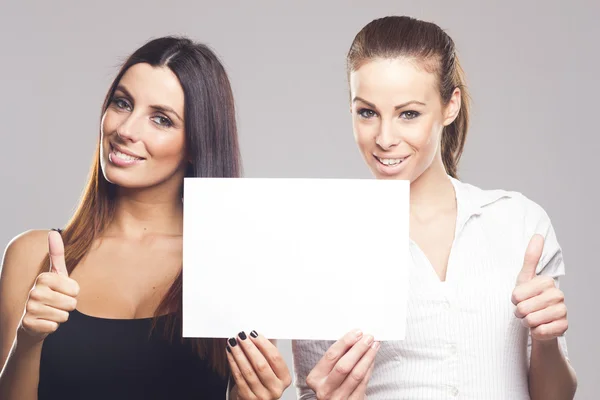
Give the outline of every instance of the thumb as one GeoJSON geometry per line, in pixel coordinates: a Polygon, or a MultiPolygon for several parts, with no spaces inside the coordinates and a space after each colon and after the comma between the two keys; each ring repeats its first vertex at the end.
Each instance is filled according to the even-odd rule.
{"type": "Polygon", "coordinates": [[[544,243],[544,237],[536,233],[531,239],[525,252],[524,260],[522,268],[517,278],[517,285],[522,284],[531,280],[536,276],[536,269],[542,254],[544,243]]]}
{"type": "Polygon", "coordinates": [[[50,231],[48,235],[48,244],[50,263],[50,271],[63,275],[68,276],[64,255],[64,246],[62,238],[59,232],[55,231],[50,231]]]}

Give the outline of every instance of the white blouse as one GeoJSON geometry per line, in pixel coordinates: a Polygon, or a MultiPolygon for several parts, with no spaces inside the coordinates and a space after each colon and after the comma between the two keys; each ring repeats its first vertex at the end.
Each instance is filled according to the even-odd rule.
{"type": "MultiPolygon", "coordinates": [[[[382,342],[367,390],[368,400],[383,399],[441,399],[512,400],[529,399],[527,378],[531,343],[528,329],[523,327],[515,316],[511,297],[518,274],[522,267],[525,250],[533,234],[540,233],[545,237],[545,243],[537,274],[553,276],[558,286],[558,278],[565,273],[562,253],[549,217],[541,207],[520,193],[501,190],[485,190],[449,177],[455,187],[458,211],[455,238],[448,263],[446,282],[440,281],[431,264],[416,244],[411,241],[410,246],[413,262],[410,268],[410,288],[405,341],[382,342]]],[[[315,395],[306,385],[306,376],[334,341],[293,341],[294,381],[299,400],[316,399],[315,395]]],[[[566,340],[562,336],[559,340],[561,351],[567,356],[566,340]]]]}

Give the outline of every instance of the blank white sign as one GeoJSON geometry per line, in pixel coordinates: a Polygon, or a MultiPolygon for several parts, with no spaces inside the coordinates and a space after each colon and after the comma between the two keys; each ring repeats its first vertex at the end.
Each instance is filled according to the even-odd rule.
{"type": "Polygon", "coordinates": [[[255,330],[272,339],[336,340],[348,331],[357,328],[374,335],[377,340],[403,340],[405,335],[409,254],[409,181],[358,179],[186,178],[184,182],[183,277],[183,337],[202,337],[225,338],[235,336],[238,332],[255,330]]]}

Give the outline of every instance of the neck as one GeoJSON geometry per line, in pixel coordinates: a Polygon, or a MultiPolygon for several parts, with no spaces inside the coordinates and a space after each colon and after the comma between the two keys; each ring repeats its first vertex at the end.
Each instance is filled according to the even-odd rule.
{"type": "Polygon", "coordinates": [[[178,190],[159,188],[139,190],[119,188],[114,217],[106,232],[109,235],[124,236],[130,238],[141,238],[148,235],[182,235],[183,227],[183,204],[178,190]]]}
{"type": "Polygon", "coordinates": [[[433,213],[441,209],[451,208],[455,207],[455,194],[453,185],[446,172],[440,155],[434,161],[431,166],[420,175],[416,180],[411,183],[410,190],[410,202],[411,210],[421,213],[433,213]]]}

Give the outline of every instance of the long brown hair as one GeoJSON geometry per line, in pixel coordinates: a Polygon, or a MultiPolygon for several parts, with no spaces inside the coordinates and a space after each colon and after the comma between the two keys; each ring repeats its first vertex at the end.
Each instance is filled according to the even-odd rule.
{"type": "MultiPolygon", "coordinates": [[[[101,115],[105,114],[121,78],[130,67],[138,63],[147,63],[153,66],[169,67],[177,77],[183,89],[185,102],[185,124],[186,148],[191,160],[186,172],[187,177],[241,177],[241,166],[233,94],[225,69],[215,54],[207,46],[192,42],[189,38],[168,36],[149,41],[137,50],[125,61],[109,89],[103,102],[101,115]]],[[[113,218],[116,199],[116,187],[105,179],[100,167],[100,141],[99,139],[91,168],[90,175],[75,213],[61,232],[65,246],[65,261],[69,273],[79,264],[113,218]]],[[[154,323],[160,315],[166,317],[166,332],[172,340],[181,322],[182,274],[181,270],[155,312],[154,323]]],[[[189,341],[200,357],[208,359],[215,371],[224,377],[229,373],[225,353],[226,339],[190,339],[189,341]]],[[[44,265],[49,265],[47,256],[44,265]]]]}
{"type": "Polygon", "coordinates": [[[387,59],[402,57],[416,59],[424,69],[437,75],[440,94],[444,105],[448,103],[455,88],[459,88],[461,92],[461,107],[458,115],[452,124],[445,127],[441,140],[441,150],[443,163],[448,174],[453,177],[457,178],[458,165],[465,144],[469,123],[469,95],[467,89],[463,70],[457,56],[454,42],[450,36],[441,29],[438,25],[406,16],[387,16],[372,21],[363,27],[355,37],[347,55],[347,74],[357,70],[365,63],[376,58],[383,58],[387,59]]]}

